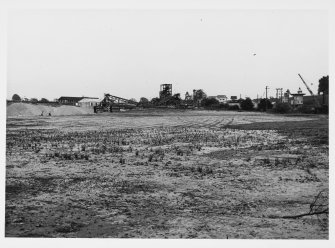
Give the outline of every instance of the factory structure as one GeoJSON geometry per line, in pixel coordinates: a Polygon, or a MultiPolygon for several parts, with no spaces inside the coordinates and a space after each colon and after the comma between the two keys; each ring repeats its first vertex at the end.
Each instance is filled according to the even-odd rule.
{"type": "MultiPolygon", "coordinates": [[[[244,99],[234,96],[230,96],[230,98],[223,94],[219,94],[215,96],[207,96],[202,89],[193,89],[191,93],[187,92],[184,94],[184,98],[182,100],[180,93],[173,93],[172,84],[161,84],[158,93],[158,97],[151,99],[151,101],[147,100],[147,102],[139,102],[112,95],[108,93],[105,93],[103,98],[93,97],[73,97],[63,96],[58,99],[58,104],[71,105],[88,108],[93,108],[95,113],[102,112],[113,112],[120,111],[123,109],[132,109],[137,107],[141,108],[146,107],[169,108],[189,108],[191,109],[200,107],[203,100],[206,99],[215,99],[219,105],[223,105],[227,107],[233,107],[236,109],[241,109],[241,103],[244,99]]],[[[301,88],[299,87],[296,92],[291,93],[288,88],[283,94],[283,88],[276,88],[276,97],[266,98],[274,105],[280,103],[288,103],[293,109],[297,109],[302,106],[310,106],[316,109],[329,104],[328,95],[315,95],[299,73],[298,75],[307,89],[309,95],[303,92],[301,88]]],[[[261,99],[252,99],[252,101],[256,109],[261,99]]]]}

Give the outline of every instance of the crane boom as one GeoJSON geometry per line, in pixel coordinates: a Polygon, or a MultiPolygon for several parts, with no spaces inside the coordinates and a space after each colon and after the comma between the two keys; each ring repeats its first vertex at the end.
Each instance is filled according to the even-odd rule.
{"type": "Polygon", "coordinates": [[[315,103],[315,107],[318,107],[316,108],[320,107],[320,104],[316,97],[312,91],[304,80],[300,74],[298,74],[301,79],[309,92],[313,97],[314,103],[315,103]]]}
{"type": "Polygon", "coordinates": [[[312,91],[304,80],[300,74],[298,74],[301,79],[305,85],[307,89],[312,96],[314,96],[314,95],[312,91]]]}

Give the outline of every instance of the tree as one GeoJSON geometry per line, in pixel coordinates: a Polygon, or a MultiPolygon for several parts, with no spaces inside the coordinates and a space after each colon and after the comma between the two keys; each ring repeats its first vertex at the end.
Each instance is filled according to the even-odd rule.
{"type": "Polygon", "coordinates": [[[197,90],[196,90],[194,94],[194,99],[197,100],[201,100],[207,97],[206,93],[201,89],[197,90]]]}
{"type": "Polygon", "coordinates": [[[181,100],[180,93],[177,93],[173,95],[173,104],[176,105],[180,104],[181,100]]]}
{"type": "Polygon", "coordinates": [[[318,93],[319,95],[322,91],[322,94],[329,94],[329,76],[325,76],[323,77],[319,80],[318,93]]]}
{"type": "Polygon", "coordinates": [[[240,104],[242,110],[246,110],[248,111],[253,110],[254,106],[254,105],[251,99],[249,98],[245,98],[247,99],[242,100],[240,104]]]}
{"type": "Polygon", "coordinates": [[[131,98],[130,101],[136,102],[138,101],[134,98],[131,98]]]}
{"type": "Polygon", "coordinates": [[[207,97],[206,93],[201,89],[197,90],[194,91],[193,99],[196,104],[197,102],[198,107],[199,106],[201,101],[207,97]]]}
{"type": "Polygon", "coordinates": [[[38,99],[36,98],[32,98],[31,97],[30,102],[35,103],[39,102],[38,101],[38,99]]]}
{"type": "Polygon", "coordinates": [[[138,105],[138,106],[147,107],[149,104],[149,100],[147,98],[143,97],[141,97],[139,102],[138,105]]]}
{"type": "Polygon", "coordinates": [[[239,106],[237,105],[233,105],[229,106],[228,104],[228,110],[240,110],[239,106]]]}
{"type": "Polygon", "coordinates": [[[173,98],[178,101],[180,101],[181,100],[180,93],[177,93],[173,95],[173,98]]]}
{"type": "Polygon", "coordinates": [[[42,103],[46,103],[50,101],[49,100],[45,98],[43,98],[39,101],[42,103]]]}
{"type": "Polygon", "coordinates": [[[276,103],[276,104],[273,109],[275,111],[273,112],[280,113],[288,113],[291,109],[291,108],[290,104],[286,103],[276,103]]]}
{"type": "Polygon", "coordinates": [[[216,98],[204,98],[201,103],[201,106],[208,108],[211,108],[216,106],[218,107],[220,103],[219,102],[216,98]]]}
{"type": "Polygon", "coordinates": [[[229,108],[229,104],[227,103],[220,103],[219,105],[219,109],[228,109],[229,108]]]}
{"type": "Polygon", "coordinates": [[[159,104],[160,100],[160,98],[156,97],[154,98],[152,98],[150,102],[152,105],[157,106],[159,104]]]}
{"type": "Polygon", "coordinates": [[[325,94],[329,94],[329,76],[325,76],[323,77],[319,80],[318,93],[319,95],[320,93],[321,92],[322,92],[323,98],[323,106],[325,103],[325,94]]]}
{"type": "Polygon", "coordinates": [[[258,105],[258,109],[262,111],[266,111],[266,109],[272,109],[273,106],[269,99],[263,99],[265,98],[261,99],[258,105]]]}
{"type": "Polygon", "coordinates": [[[159,99],[158,105],[172,105],[176,106],[180,104],[181,101],[180,94],[178,93],[171,96],[166,96],[165,98],[161,99],[159,99]]]}
{"type": "Polygon", "coordinates": [[[149,100],[147,98],[143,97],[140,98],[140,103],[144,104],[149,102],[149,100]]]}
{"type": "Polygon", "coordinates": [[[12,96],[12,100],[15,101],[21,101],[21,97],[17,94],[15,94],[12,96]]]}

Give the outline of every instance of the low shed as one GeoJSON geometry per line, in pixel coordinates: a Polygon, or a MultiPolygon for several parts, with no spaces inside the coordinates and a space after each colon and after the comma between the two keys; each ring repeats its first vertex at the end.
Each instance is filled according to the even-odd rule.
{"type": "Polygon", "coordinates": [[[93,107],[98,105],[102,100],[103,99],[95,98],[85,98],[83,99],[78,102],[78,106],[83,107],[89,108],[93,108],[93,107]]]}

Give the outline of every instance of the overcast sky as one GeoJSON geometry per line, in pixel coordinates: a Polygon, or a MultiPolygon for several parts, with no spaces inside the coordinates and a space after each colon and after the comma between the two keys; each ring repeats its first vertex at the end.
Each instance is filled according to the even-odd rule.
{"type": "Polygon", "coordinates": [[[173,93],[180,93],[183,98],[186,91],[190,92],[194,89],[202,89],[209,95],[225,94],[229,97],[233,95],[253,98],[265,96],[265,86],[270,86],[269,95],[275,96],[275,88],[289,89],[295,93],[300,86],[303,91],[308,92],[298,76],[299,72],[317,94],[318,79],[328,74],[328,17],[326,11],[306,10],[258,10],[136,10],[132,11],[120,10],[17,10],[9,13],[7,54],[8,58],[7,95],[9,99],[17,92],[21,97],[36,98],[46,97],[51,100],[63,96],[82,96],[101,97],[106,93],[126,98],[158,97],[160,84],[167,83],[173,84],[173,93]]]}

